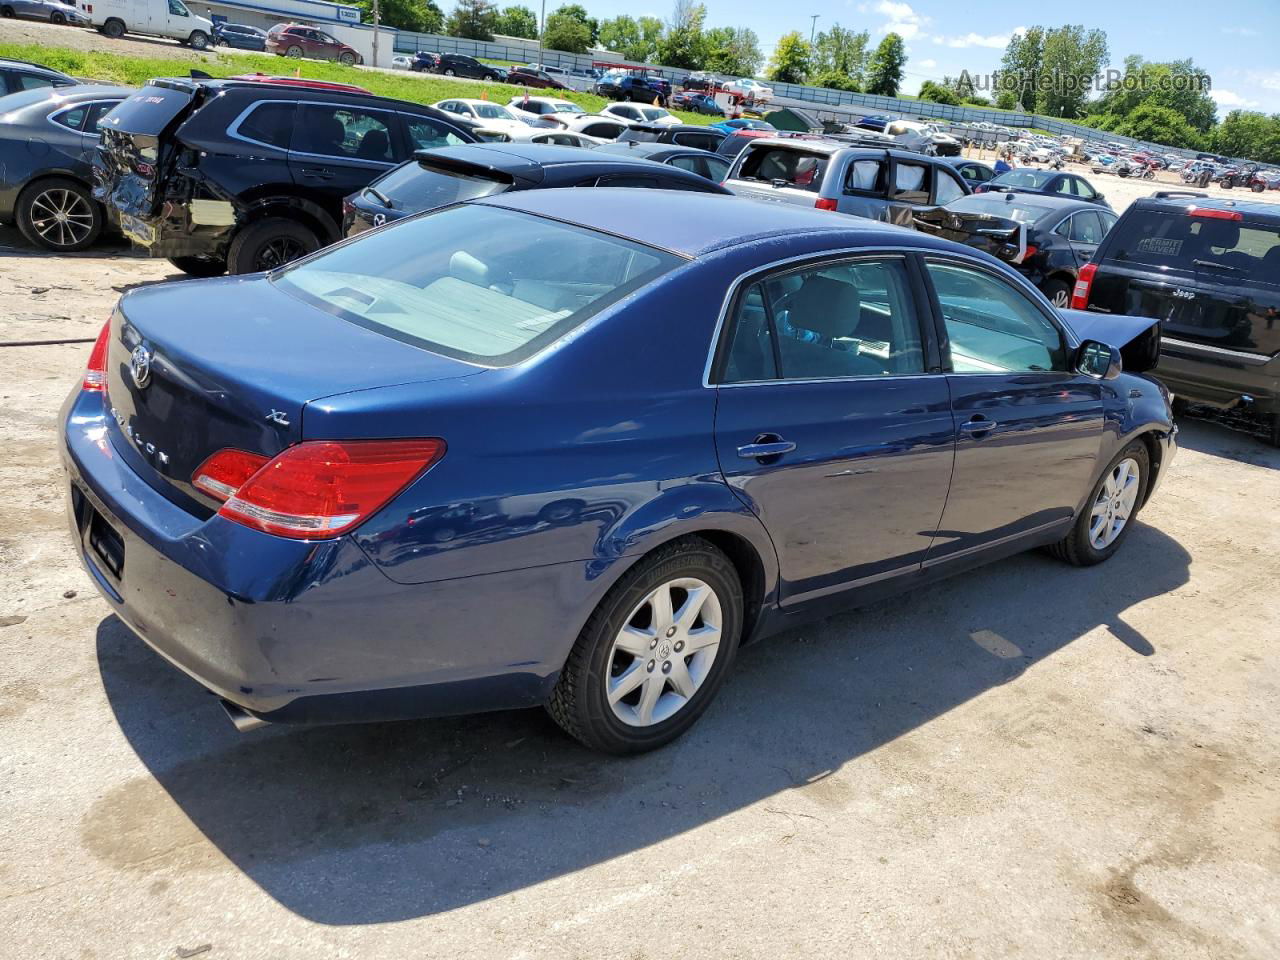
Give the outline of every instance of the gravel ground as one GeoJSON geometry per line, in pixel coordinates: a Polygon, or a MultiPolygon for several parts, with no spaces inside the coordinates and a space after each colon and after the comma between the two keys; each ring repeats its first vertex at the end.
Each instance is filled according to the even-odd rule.
{"type": "MultiPolygon", "coordinates": [[[[83,368],[88,344],[0,348],[0,787],[0,955],[27,959],[191,956],[240,960],[329,957],[581,958],[722,957],[924,957],[1273,958],[1280,954],[1280,671],[1275,655],[1280,571],[1280,452],[1216,426],[1187,420],[1170,474],[1121,553],[1104,567],[1076,571],[1035,553],[748,648],[718,701],[689,736],[661,753],[627,761],[594,756],[565,739],[540,711],[360,727],[235,733],[210,696],[159,659],[112,616],[77,564],[63,514],[64,480],[56,459],[58,405],[83,368]]],[[[33,254],[0,230],[0,340],[93,336],[121,289],[167,278],[168,266],[114,247],[71,258],[33,254]]]]}

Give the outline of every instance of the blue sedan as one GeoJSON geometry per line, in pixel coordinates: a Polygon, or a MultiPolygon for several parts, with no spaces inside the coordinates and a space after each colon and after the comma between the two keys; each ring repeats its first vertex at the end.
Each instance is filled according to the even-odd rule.
{"type": "Polygon", "coordinates": [[[156,651],[218,695],[238,727],[437,715],[544,704],[566,731],[596,749],[624,754],[658,747],[690,728],[724,683],[739,646],[832,609],[923,584],[1017,551],[1048,544],[1070,564],[1105,562],[1121,547],[1175,453],[1168,393],[1151,377],[1159,342],[1151,319],[1057,311],[1022,277],[985,254],[924,234],[801,208],[686,192],[574,188],[502,194],[404,219],[270,273],[134,289],[119,301],[62,413],[69,521],[82,560],[112,610],[156,651]]]}
{"type": "Polygon", "coordinates": [[[724,120],[710,125],[711,128],[730,134],[740,130],[748,130],[768,132],[773,132],[777,129],[771,124],[765,121],[741,117],[724,120]]]}

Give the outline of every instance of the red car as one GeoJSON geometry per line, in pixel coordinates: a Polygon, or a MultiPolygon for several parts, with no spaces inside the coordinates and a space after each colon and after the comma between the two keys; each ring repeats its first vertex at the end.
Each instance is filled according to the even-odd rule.
{"type": "Polygon", "coordinates": [[[361,54],[353,48],[330,35],[316,28],[294,24],[280,24],[268,31],[266,41],[266,51],[277,55],[298,58],[333,60],[348,65],[361,64],[363,60],[361,54]]]}
{"type": "Polygon", "coordinates": [[[508,72],[506,83],[513,85],[520,86],[566,90],[571,89],[546,72],[530,67],[513,67],[508,72]]]}

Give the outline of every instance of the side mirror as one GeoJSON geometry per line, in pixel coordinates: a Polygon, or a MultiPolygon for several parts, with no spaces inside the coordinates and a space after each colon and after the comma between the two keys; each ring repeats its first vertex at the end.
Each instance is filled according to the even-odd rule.
{"type": "Polygon", "coordinates": [[[1103,201],[1106,199],[1105,194],[1099,192],[1095,194],[1095,199],[1099,201],[1103,201]]]}
{"type": "Polygon", "coordinates": [[[1085,340],[1076,351],[1074,368],[1078,373],[1101,380],[1112,380],[1119,376],[1123,369],[1122,358],[1119,349],[1095,340],[1085,340]]]}

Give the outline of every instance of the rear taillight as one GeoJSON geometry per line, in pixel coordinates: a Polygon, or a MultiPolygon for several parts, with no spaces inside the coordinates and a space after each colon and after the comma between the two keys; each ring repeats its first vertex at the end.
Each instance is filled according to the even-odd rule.
{"type": "Polygon", "coordinates": [[[92,348],[84,374],[82,384],[82,390],[100,392],[106,390],[107,374],[107,357],[110,334],[110,319],[102,328],[92,348]]]}
{"type": "Polygon", "coordinates": [[[1095,263],[1087,263],[1079,271],[1072,295],[1071,305],[1072,309],[1082,310],[1087,308],[1091,287],[1097,267],[1095,263]]]}
{"type": "Polygon", "coordinates": [[[1038,248],[1036,245],[1028,244],[1023,255],[1023,261],[1032,257],[1038,253],[1038,248]]]}
{"type": "Polygon", "coordinates": [[[1199,218],[1216,219],[1234,221],[1243,221],[1243,214],[1238,211],[1216,209],[1200,208],[1193,206],[1188,208],[1188,215],[1199,218]]]}
{"type": "Polygon", "coordinates": [[[816,209],[830,211],[837,211],[837,199],[820,197],[816,201],[814,205],[816,209]]]}
{"type": "Polygon", "coordinates": [[[235,495],[248,479],[269,462],[267,456],[231,449],[226,449],[213,454],[193,474],[192,483],[196,488],[222,502],[235,495]]]}
{"type": "Polygon", "coordinates": [[[441,438],[407,440],[309,441],[288,448],[270,460],[242,451],[227,450],[214,455],[193,475],[193,485],[224,501],[218,515],[266,533],[297,539],[333,538],[350,530],[376,512],[443,456],[447,447],[441,438]]]}

